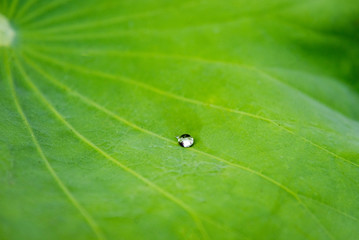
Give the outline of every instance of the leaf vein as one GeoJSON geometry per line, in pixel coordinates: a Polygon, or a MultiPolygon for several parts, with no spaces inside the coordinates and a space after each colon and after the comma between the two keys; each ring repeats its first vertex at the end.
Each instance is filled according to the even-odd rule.
{"type": "Polygon", "coordinates": [[[16,95],[14,83],[11,74],[9,64],[7,63],[8,80],[16,108],[30,134],[37,151],[45,164],[46,168],[64,194],[68,199],[81,214],[83,216],[87,223],[94,232],[99,240],[104,240],[105,238],[104,236],[97,224],[90,214],[85,210],[68,189],[57,174],[51,165],[43,151],[32,129],[16,95]]]}

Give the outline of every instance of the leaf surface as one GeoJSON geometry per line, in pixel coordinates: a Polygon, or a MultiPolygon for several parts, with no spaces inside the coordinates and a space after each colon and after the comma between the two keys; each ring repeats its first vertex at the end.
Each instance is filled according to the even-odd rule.
{"type": "Polygon", "coordinates": [[[86,1],[0,0],[0,7],[0,174],[0,239],[354,239],[359,235],[359,17],[359,6],[355,0],[272,1],[132,1],[90,0],[86,1]],[[192,134],[196,144],[190,148],[180,148],[175,137],[184,133],[192,134]]]}

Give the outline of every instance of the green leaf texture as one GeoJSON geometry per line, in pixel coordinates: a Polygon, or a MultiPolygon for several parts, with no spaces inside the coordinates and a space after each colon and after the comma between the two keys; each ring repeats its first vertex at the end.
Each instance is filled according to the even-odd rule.
{"type": "Polygon", "coordinates": [[[134,240],[219,239],[271,239],[275,240],[314,239],[359,239],[359,5],[357,0],[264,0],[260,1],[238,0],[85,0],[0,0],[0,240],[115,239],[134,240]],[[188,132],[195,138],[195,145],[190,148],[180,148],[175,137],[188,132]]]}

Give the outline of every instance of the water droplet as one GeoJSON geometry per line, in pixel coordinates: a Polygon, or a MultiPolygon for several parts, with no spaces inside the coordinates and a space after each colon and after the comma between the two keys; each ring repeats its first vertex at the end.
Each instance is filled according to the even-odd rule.
{"type": "Polygon", "coordinates": [[[188,134],[184,134],[175,138],[179,139],[178,140],[178,143],[183,147],[187,148],[192,146],[194,144],[194,140],[193,137],[192,137],[188,134]]]}

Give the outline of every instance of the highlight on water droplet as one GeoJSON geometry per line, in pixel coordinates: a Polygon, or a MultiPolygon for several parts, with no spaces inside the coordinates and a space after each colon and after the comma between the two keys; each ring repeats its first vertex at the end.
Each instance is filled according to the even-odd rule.
{"type": "Polygon", "coordinates": [[[15,37],[15,32],[12,28],[6,17],[1,14],[0,15],[0,47],[3,46],[5,46],[6,47],[11,45],[15,37]]]}
{"type": "Polygon", "coordinates": [[[192,137],[188,134],[182,134],[181,136],[177,136],[178,142],[181,146],[186,148],[191,147],[194,143],[194,138],[192,137]]]}

